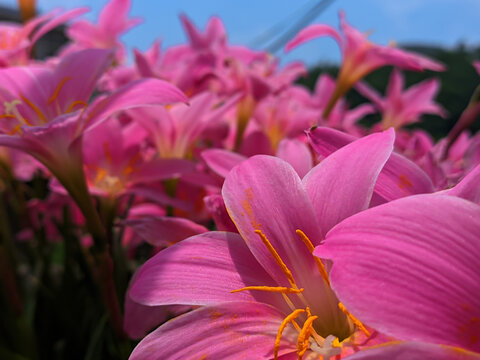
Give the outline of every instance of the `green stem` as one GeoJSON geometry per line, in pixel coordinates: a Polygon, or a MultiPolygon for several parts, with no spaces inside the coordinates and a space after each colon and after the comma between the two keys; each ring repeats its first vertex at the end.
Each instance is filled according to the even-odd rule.
{"type": "Polygon", "coordinates": [[[117,339],[121,342],[125,340],[126,336],[123,330],[123,317],[118,297],[115,286],[113,266],[113,262],[109,252],[108,238],[103,224],[90,196],[82,168],[78,167],[66,172],[67,176],[61,176],[57,173],[57,178],[66,189],[81,211],[85,218],[87,228],[94,240],[93,254],[94,262],[91,266],[98,287],[102,296],[104,304],[110,316],[110,321],[117,339]]]}

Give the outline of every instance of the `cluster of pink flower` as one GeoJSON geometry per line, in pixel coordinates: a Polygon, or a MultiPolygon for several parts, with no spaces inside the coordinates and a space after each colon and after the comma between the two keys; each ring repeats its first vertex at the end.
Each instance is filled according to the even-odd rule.
{"type": "Polygon", "coordinates": [[[404,129],[427,112],[442,115],[446,112],[433,99],[440,87],[436,78],[405,89],[400,69],[444,71],[443,65],[419,55],[371,43],[340,14],[340,32],[327,25],[310,25],[285,46],[288,51],[315,37],[330,36],[339,43],[343,59],[337,79],[321,75],[313,93],[293,82],[307,70],[298,62],[281,68],[270,54],[228,44],[222,21],[213,17],[202,33],[184,16],[180,17],[189,42],[163,51],[158,41],[147,52],[134,51],[134,64],[128,66],[120,35],[139,21],[128,17],[130,0],[111,0],[100,14],[97,25],[77,18],[85,9],[50,13],[20,26],[1,25],[0,76],[0,144],[6,147],[0,158],[17,178],[28,182],[39,172],[50,181],[50,193],[45,200],[32,199],[27,210],[32,220],[16,236],[25,242],[33,236],[35,226],[46,226],[49,239],[62,239],[54,224],[67,204],[72,209],[71,221],[92,261],[116,334],[142,340],[134,350],[130,359],[423,359],[480,359],[480,236],[480,137],[466,130],[480,112],[480,100],[474,97],[448,137],[435,143],[425,131],[404,129]],[[123,314],[114,295],[112,250],[121,244],[129,260],[135,260],[136,247],[147,241],[156,253],[132,276],[123,314]],[[72,42],[55,57],[41,62],[29,59],[34,43],[50,29],[70,21],[66,31],[72,42]],[[395,66],[384,98],[360,80],[366,75],[385,64],[395,66]],[[373,102],[350,110],[344,97],[353,86],[373,102]],[[382,122],[368,130],[357,124],[365,115],[379,111],[382,122]],[[35,221],[42,212],[44,225],[35,221]]]}

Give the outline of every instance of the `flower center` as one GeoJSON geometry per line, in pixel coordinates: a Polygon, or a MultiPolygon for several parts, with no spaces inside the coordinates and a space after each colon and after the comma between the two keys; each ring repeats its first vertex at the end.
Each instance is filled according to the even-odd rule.
{"type": "MultiPolygon", "coordinates": [[[[255,232],[260,238],[285,275],[291,287],[250,286],[230,291],[234,293],[247,290],[254,291],[263,291],[281,294],[292,312],[284,318],[278,330],[274,345],[274,359],[277,360],[282,335],[287,326],[290,324],[295,328],[298,333],[297,338],[297,351],[298,359],[302,360],[304,355],[309,349],[316,357],[323,356],[326,360],[333,356],[341,354],[342,350],[342,344],[336,336],[330,335],[323,337],[316,332],[314,325],[314,321],[318,319],[318,316],[312,314],[308,305],[307,301],[303,295],[304,288],[299,288],[296,283],[292,273],[273,246],[261,230],[255,230],[255,232]],[[301,303],[306,307],[303,308],[297,308],[292,300],[289,296],[296,296],[301,303]]],[[[369,338],[370,334],[360,321],[350,314],[343,304],[339,302],[337,307],[347,316],[345,317],[369,338]]],[[[323,264],[320,259],[314,257],[315,262],[320,273],[323,279],[328,286],[330,285],[328,274],[323,264]]],[[[314,249],[313,244],[303,231],[297,230],[297,234],[307,247],[311,254],[314,249]]]]}

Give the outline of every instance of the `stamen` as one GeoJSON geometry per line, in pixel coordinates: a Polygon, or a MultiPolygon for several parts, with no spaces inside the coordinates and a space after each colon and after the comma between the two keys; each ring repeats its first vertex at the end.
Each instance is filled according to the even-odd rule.
{"type": "Polygon", "coordinates": [[[308,348],[309,342],[309,338],[311,334],[312,330],[312,322],[318,318],[318,316],[309,316],[306,321],[305,321],[303,326],[297,339],[297,351],[298,359],[301,360],[303,356],[308,348]]]}
{"type": "MultiPolygon", "coordinates": [[[[330,282],[328,276],[328,274],[323,264],[320,259],[315,256],[314,255],[314,259],[316,263],[320,273],[325,282],[330,286],[330,282]]],[[[302,230],[298,229],[297,228],[296,232],[302,240],[307,247],[310,252],[313,253],[314,249],[314,247],[310,240],[307,236],[302,230]]]]}
{"type": "Polygon", "coordinates": [[[69,113],[73,111],[74,107],[78,105],[82,105],[83,108],[85,108],[89,105],[86,102],[79,100],[72,102],[68,107],[66,111],[66,113],[69,113]]]}
{"type": "Polygon", "coordinates": [[[32,123],[23,117],[18,110],[16,106],[21,104],[21,100],[16,99],[10,102],[4,102],[3,105],[4,105],[6,114],[2,115],[2,117],[9,118],[13,118],[17,120],[22,124],[25,125],[32,126],[32,123]]]}
{"type": "Polygon", "coordinates": [[[42,122],[45,124],[49,121],[47,119],[45,116],[39,108],[33,103],[28,99],[21,94],[19,94],[20,99],[33,109],[34,111],[42,122]]]}
{"type": "Polygon", "coordinates": [[[297,286],[294,280],[292,273],[288,268],[272,245],[262,231],[257,229],[255,232],[261,239],[264,244],[272,255],[275,260],[280,267],[282,271],[286,276],[293,288],[297,288],[297,286]]]}
{"type": "Polygon", "coordinates": [[[359,320],[351,314],[341,302],[339,302],[338,305],[339,309],[348,317],[349,317],[354,324],[368,337],[370,337],[371,334],[359,320]]]}
{"type": "Polygon", "coordinates": [[[249,290],[254,290],[272,292],[285,293],[283,294],[290,293],[299,293],[303,292],[304,288],[298,289],[291,288],[285,287],[280,287],[260,286],[249,286],[247,287],[246,287],[230,291],[232,293],[234,293],[249,290]]]}
{"type": "Polygon", "coordinates": [[[6,134],[11,135],[13,135],[18,132],[20,134],[22,134],[22,130],[21,128],[22,124],[19,124],[15,126],[11,131],[6,134]]]}
{"type": "Polygon", "coordinates": [[[57,86],[55,90],[47,102],[47,105],[50,105],[58,96],[62,88],[66,82],[72,79],[72,77],[63,77],[57,86]]]}
{"type": "Polygon", "coordinates": [[[277,333],[277,334],[274,345],[274,360],[278,360],[278,353],[280,345],[282,334],[287,325],[291,322],[295,324],[294,320],[300,315],[300,314],[305,312],[305,310],[301,309],[296,309],[283,320],[277,333]]]}

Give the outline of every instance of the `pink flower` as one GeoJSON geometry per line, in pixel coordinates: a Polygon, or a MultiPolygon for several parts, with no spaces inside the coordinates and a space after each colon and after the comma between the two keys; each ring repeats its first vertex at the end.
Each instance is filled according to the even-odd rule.
{"type": "Polygon", "coordinates": [[[194,170],[194,163],[183,159],[149,159],[142,153],[139,141],[132,141],[138,129],[136,126],[123,126],[118,119],[114,118],[102,123],[86,133],[83,139],[83,157],[84,169],[90,193],[113,198],[118,197],[128,192],[130,188],[140,183],[147,184],[156,181],[177,178],[182,174],[194,170]]]}
{"type": "Polygon", "coordinates": [[[142,21],[138,18],[129,19],[127,16],[131,5],[130,0],[110,0],[105,6],[99,15],[98,24],[93,24],[86,20],[80,20],[71,25],[67,30],[67,35],[75,42],[63,51],[69,53],[80,50],[89,48],[112,49],[116,49],[116,56],[117,60],[122,61],[125,56],[125,52],[123,44],[119,41],[119,36],[142,21]]]}
{"type": "Polygon", "coordinates": [[[373,89],[365,83],[360,83],[356,85],[356,89],[363,95],[372,101],[382,114],[382,122],[381,127],[385,129],[392,127],[397,129],[406,125],[419,121],[420,116],[425,113],[436,114],[445,117],[445,112],[440,105],[436,104],[433,100],[439,89],[439,81],[436,79],[427,80],[417,84],[404,91],[404,79],[402,75],[398,70],[394,69],[391,75],[385,98],[383,98],[373,89]]]}
{"type": "MultiPolygon", "coordinates": [[[[346,101],[342,99],[339,99],[334,106],[327,117],[322,119],[322,116],[318,116],[318,125],[325,126],[338,129],[355,135],[359,135],[365,133],[363,129],[356,125],[356,122],[367,115],[375,112],[375,108],[370,104],[363,104],[353,109],[349,109],[346,101]]],[[[320,114],[324,112],[328,104],[328,102],[335,90],[335,80],[327,74],[322,74],[318,79],[316,83],[314,93],[311,101],[314,108],[318,109],[320,114]]]]}
{"type": "Polygon", "coordinates": [[[365,352],[364,356],[353,356],[352,359],[480,359],[480,301],[477,295],[480,291],[480,273],[478,269],[478,259],[480,255],[480,205],[453,196],[435,195],[416,195],[373,208],[344,220],[327,234],[325,243],[315,249],[314,255],[332,260],[330,279],[333,289],[352,314],[382,332],[406,343],[395,343],[365,352]]]}
{"type": "Polygon", "coordinates": [[[146,337],[132,353],[131,359],[175,359],[205,356],[224,359],[253,358],[268,359],[286,356],[331,356],[355,351],[352,347],[377,341],[339,302],[329,287],[327,269],[329,265],[312,256],[313,247],[321,242],[328,230],[343,219],[368,207],[376,178],[392,151],[394,138],[393,130],[363,138],[339,151],[315,167],[301,180],[291,166],[279,159],[267,156],[256,156],[245,161],[230,172],[223,187],[223,194],[227,208],[240,234],[212,232],[189,238],[164,250],[148,261],[139,271],[130,291],[131,300],[149,306],[182,305],[202,305],[202,307],[168,322],[146,337]],[[179,334],[188,334],[188,342],[179,334]]]}
{"type": "MultiPolygon", "coordinates": [[[[174,86],[163,81],[154,79],[139,80],[129,84],[106,96],[99,97],[89,106],[88,101],[99,78],[111,62],[111,52],[106,50],[91,49],[67,55],[53,70],[39,67],[22,67],[0,70],[0,115],[3,120],[0,124],[0,145],[16,148],[30,154],[46,166],[67,190],[87,218],[87,224],[91,224],[94,220],[88,220],[89,213],[93,211],[87,190],[82,165],[82,137],[85,131],[92,128],[119,111],[141,106],[162,105],[178,101],[186,101],[184,94],[174,86]]],[[[99,228],[97,220],[95,227],[99,228]]]]}
{"type": "Polygon", "coordinates": [[[6,67],[16,65],[26,65],[29,61],[31,51],[35,43],[44,35],[55,28],[88,11],[88,8],[80,8],[62,13],[60,10],[55,10],[45,15],[33,19],[29,21],[24,25],[20,25],[16,23],[0,22],[0,67],[6,67]]]}
{"type": "Polygon", "coordinates": [[[342,63],[338,77],[335,91],[324,111],[324,117],[327,117],[338,99],[344,95],[355,83],[374,70],[385,65],[391,65],[408,70],[419,71],[426,69],[437,71],[444,71],[444,66],[434,61],[420,55],[398,49],[393,47],[376,45],[368,41],[366,36],[351,26],[346,22],[344,13],[340,11],[340,23],[342,31],[342,36],[330,26],[322,24],[311,25],[298,33],[295,38],[286,45],[286,50],[288,51],[312,39],[322,36],[330,36],[339,43],[342,53],[342,63]]]}
{"type": "Polygon", "coordinates": [[[203,139],[208,128],[214,126],[218,125],[225,113],[231,109],[239,101],[239,96],[230,97],[228,100],[224,100],[209,92],[204,92],[190,99],[190,106],[183,104],[174,105],[168,109],[162,108],[147,108],[139,110],[132,114],[133,120],[138,122],[148,133],[149,137],[152,141],[160,158],[185,158],[192,155],[196,142],[203,139]]]}

